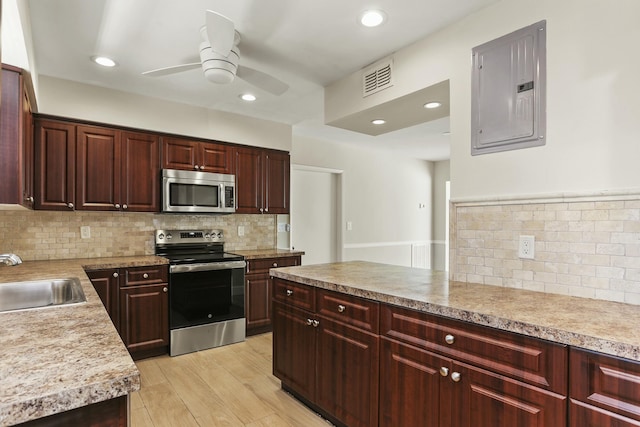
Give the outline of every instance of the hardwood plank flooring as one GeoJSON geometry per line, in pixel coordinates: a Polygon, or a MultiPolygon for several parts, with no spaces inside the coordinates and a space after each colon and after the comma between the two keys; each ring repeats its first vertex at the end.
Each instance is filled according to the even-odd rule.
{"type": "Polygon", "coordinates": [[[141,390],[131,395],[130,403],[132,427],[192,427],[327,427],[331,425],[281,389],[279,380],[272,375],[272,337],[270,333],[246,338],[244,342],[175,357],[164,356],[137,361],[136,364],[141,374],[141,390]]]}

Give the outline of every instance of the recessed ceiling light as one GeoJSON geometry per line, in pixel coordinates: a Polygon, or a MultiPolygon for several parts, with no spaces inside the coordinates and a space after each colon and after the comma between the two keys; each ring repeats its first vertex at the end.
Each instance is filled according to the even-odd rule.
{"type": "Polygon", "coordinates": [[[375,119],[374,121],[373,119],[371,123],[375,125],[381,125],[386,123],[386,121],[382,119],[375,119]]]}
{"type": "Polygon", "coordinates": [[[107,67],[114,67],[116,64],[116,62],[110,58],[102,56],[93,56],[91,59],[96,63],[102,66],[107,67]]]}
{"type": "Polygon", "coordinates": [[[363,26],[370,27],[375,27],[380,25],[385,22],[386,18],[386,14],[380,10],[367,10],[360,15],[360,22],[363,26]]]}
{"type": "Polygon", "coordinates": [[[257,99],[255,95],[248,93],[244,94],[242,94],[241,97],[242,100],[250,102],[254,101],[257,99]]]}
{"type": "Polygon", "coordinates": [[[429,102],[425,104],[424,103],[424,108],[431,109],[440,107],[442,105],[440,102],[434,101],[433,102],[429,102]]]}

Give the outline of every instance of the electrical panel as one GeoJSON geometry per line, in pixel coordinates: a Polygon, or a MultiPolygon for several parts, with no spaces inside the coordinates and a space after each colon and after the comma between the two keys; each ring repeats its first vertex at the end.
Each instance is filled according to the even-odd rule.
{"type": "Polygon", "coordinates": [[[471,151],[473,155],[545,145],[546,117],[546,21],[542,21],[481,45],[473,48],[471,151]]]}

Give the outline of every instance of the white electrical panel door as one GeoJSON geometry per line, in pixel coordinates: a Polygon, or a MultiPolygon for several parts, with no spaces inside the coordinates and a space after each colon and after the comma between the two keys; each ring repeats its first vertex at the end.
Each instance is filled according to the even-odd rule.
{"type": "Polygon", "coordinates": [[[471,151],[472,155],[544,145],[545,141],[545,91],[546,62],[545,57],[546,33],[546,20],[479,46],[473,49],[472,94],[472,122],[471,151]]]}

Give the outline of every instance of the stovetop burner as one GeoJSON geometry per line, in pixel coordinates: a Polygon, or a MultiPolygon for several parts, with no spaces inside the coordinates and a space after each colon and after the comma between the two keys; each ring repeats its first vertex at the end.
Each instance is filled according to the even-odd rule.
{"type": "Polygon", "coordinates": [[[155,254],[169,259],[171,265],[235,261],[244,260],[243,256],[235,254],[224,252],[224,236],[222,230],[217,229],[215,230],[156,230],[155,237],[155,254]]]}

